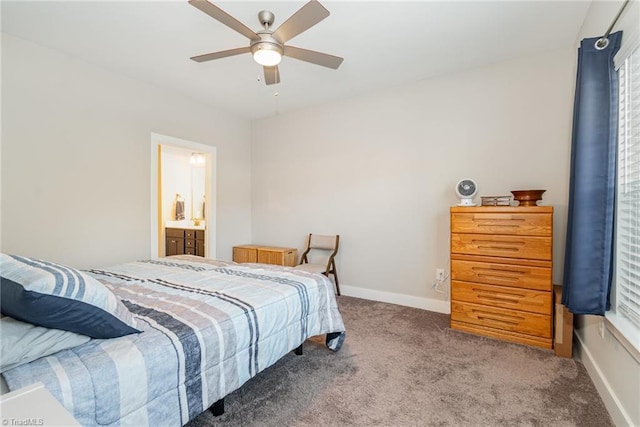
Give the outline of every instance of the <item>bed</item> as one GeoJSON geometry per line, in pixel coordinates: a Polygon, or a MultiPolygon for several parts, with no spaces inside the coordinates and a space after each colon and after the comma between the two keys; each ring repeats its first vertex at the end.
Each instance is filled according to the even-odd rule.
{"type": "MultiPolygon", "coordinates": [[[[115,295],[132,315],[130,326],[136,330],[116,338],[93,338],[81,344],[6,370],[2,374],[10,390],[15,390],[40,381],[82,425],[166,425],[181,426],[215,404],[219,407],[223,398],[292,350],[299,349],[307,338],[326,334],[326,343],[330,350],[339,351],[345,337],[344,325],[336,303],[332,283],[324,276],[277,266],[216,261],[192,256],[177,256],[159,259],[133,262],[100,269],[87,270],[82,273],[96,280],[115,295]]],[[[4,314],[6,284],[3,271],[2,292],[4,314]]]]}

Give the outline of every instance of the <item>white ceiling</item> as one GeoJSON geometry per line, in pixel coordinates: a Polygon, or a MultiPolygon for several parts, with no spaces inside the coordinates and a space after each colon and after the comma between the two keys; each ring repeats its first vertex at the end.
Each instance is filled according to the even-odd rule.
{"type": "MultiPolygon", "coordinates": [[[[112,71],[180,92],[216,107],[249,119],[263,118],[306,106],[344,98],[539,52],[574,45],[591,1],[320,1],[332,14],[327,18],[286,44],[345,57],[344,62],[337,71],[285,57],[280,65],[282,83],[266,87],[262,81],[262,70],[248,54],[202,63],[191,62],[190,56],[249,45],[247,39],[184,1],[47,1],[43,2],[2,0],[2,31],[63,52],[112,71]]],[[[217,5],[254,30],[260,30],[256,12],[265,9],[271,10],[276,16],[275,29],[307,1],[212,1],[217,5]]]]}

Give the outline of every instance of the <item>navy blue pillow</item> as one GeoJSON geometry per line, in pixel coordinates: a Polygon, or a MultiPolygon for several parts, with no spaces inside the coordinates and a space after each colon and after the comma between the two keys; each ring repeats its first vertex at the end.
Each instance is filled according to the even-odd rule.
{"type": "Polygon", "coordinates": [[[0,301],[2,313],[19,320],[39,326],[65,330],[97,338],[113,338],[138,332],[135,318],[118,298],[106,287],[94,278],[75,269],[59,264],[24,257],[0,254],[0,301]]]}

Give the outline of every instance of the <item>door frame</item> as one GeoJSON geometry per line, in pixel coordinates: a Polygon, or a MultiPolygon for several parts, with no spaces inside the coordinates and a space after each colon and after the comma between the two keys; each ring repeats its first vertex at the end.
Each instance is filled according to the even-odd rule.
{"type": "Polygon", "coordinates": [[[161,179],[160,152],[162,144],[192,151],[205,153],[206,157],[205,176],[205,198],[207,202],[205,206],[206,229],[205,242],[205,258],[216,259],[216,250],[217,196],[216,192],[217,184],[217,147],[155,133],[151,133],[150,150],[151,167],[150,176],[150,221],[150,252],[151,258],[159,258],[164,256],[160,249],[164,247],[164,226],[162,222],[161,201],[161,179]]]}

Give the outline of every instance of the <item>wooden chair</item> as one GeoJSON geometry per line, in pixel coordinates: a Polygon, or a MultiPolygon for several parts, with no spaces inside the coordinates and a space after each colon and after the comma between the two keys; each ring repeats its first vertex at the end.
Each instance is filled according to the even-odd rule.
{"type": "Polygon", "coordinates": [[[309,234],[307,247],[301,256],[300,264],[294,268],[310,272],[321,273],[328,277],[333,274],[336,287],[337,295],[340,295],[339,283],[335,261],[335,257],[338,251],[339,243],[339,235],[319,235],[309,234]]]}

